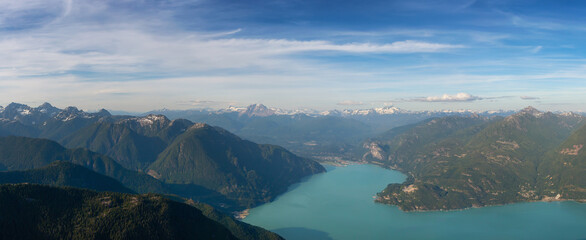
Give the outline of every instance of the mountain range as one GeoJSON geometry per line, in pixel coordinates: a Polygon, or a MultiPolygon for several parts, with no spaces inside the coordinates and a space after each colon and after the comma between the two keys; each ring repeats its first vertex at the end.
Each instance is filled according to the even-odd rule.
{"type": "Polygon", "coordinates": [[[513,111],[494,111],[478,112],[466,110],[456,111],[409,111],[390,106],[379,108],[356,110],[336,110],[326,111],[304,110],[287,110],[267,107],[261,104],[254,104],[244,108],[230,107],[226,109],[215,110],[209,109],[185,110],[170,110],[166,109],[147,112],[146,114],[161,114],[173,119],[187,119],[197,122],[204,122],[215,126],[219,126],[241,137],[256,142],[280,145],[299,155],[325,161],[338,160],[342,159],[349,160],[353,158],[355,153],[360,150],[356,148],[363,141],[372,136],[380,134],[392,128],[414,123],[430,118],[457,115],[464,116],[474,114],[479,114],[485,116],[507,116],[513,111]]]}
{"type": "Polygon", "coordinates": [[[542,112],[530,107],[515,113],[501,111],[477,113],[466,111],[456,113],[434,112],[409,112],[393,108],[312,114],[297,112],[293,114],[259,105],[215,111],[208,110],[164,111],[168,116],[160,115],[156,111],[144,116],[115,116],[104,110],[94,113],[86,113],[71,107],[61,110],[45,104],[35,108],[13,103],[0,111],[0,135],[16,135],[25,137],[9,137],[0,139],[0,154],[5,157],[0,163],[0,171],[22,171],[46,166],[57,160],[75,163],[117,180],[132,191],[139,193],[154,192],[177,195],[208,203],[225,210],[237,210],[269,201],[305,176],[325,171],[320,165],[274,144],[281,143],[303,156],[309,156],[323,161],[345,159],[359,160],[402,171],[410,177],[403,184],[391,184],[377,195],[376,201],[397,205],[404,210],[433,210],[456,209],[525,201],[558,200],[585,200],[584,162],[583,149],[585,133],[584,116],[579,114],[542,112]],[[249,140],[256,141],[269,144],[257,144],[249,140]]]}
{"type": "Polygon", "coordinates": [[[15,158],[5,157],[5,161],[0,161],[0,169],[9,170],[25,170],[44,166],[55,160],[72,161],[115,178],[136,192],[154,192],[178,194],[182,196],[199,199],[203,195],[216,196],[213,205],[225,205],[234,208],[248,207],[269,201],[286,190],[288,186],[306,176],[325,171],[323,167],[311,160],[299,157],[280,147],[271,145],[261,145],[242,139],[220,128],[183,119],[170,120],[162,115],[149,115],[144,117],[124,116],[114,116],[104,110],[94,113],[86,113],[74,107],[58,109],[46,103],[36,108],[32,108],[21,104],[11,103],[0,114],[0,134],[49,139],[57,142],[45,142],[39,139],[9,138],[2,141],[3,156],[26,156],[30,159],[15,163],[15,158]],[[46,149],[46,151],[36,151],[32,149],[46,149]],[[38,154],[30,157],[28,152],[38,154]],[[79,160],[88,157],[91,161],[79,160]],[[62,148],[59,143],[70,149],[62,148]]]}
{"type": "Polygon", "coordinates": [[[240,138],[222,129],[204,124],[196,124],[186,120],[170,120],[163,116],[134,117],[130,116],[112,116],[106,110],[95,113],[86,113],[73,107],[59,110],[46,103],[36,109],[17,104],[3,108],[0,129],[0,155],[0,209],[0,226],[2,239],[43,238],[57,239],[118,238],[165,238],[172,239],[193,237],[207,239],[283,239],[277,235],[260,228],[243,223],[226,214],[269,201],[305,176],[324,171],[324,167],[313,161],[299,157],[278,146],[257,144],[240,138]],[[63,186],[106,191],[101,193],[65,188],[63,186]],[[184,174],[185,180],[171,180],[179,170],[184,174]],[[128,193],[149,193],[149,195],[119,195],[111,192],[128,193]],[[176,159],[171,159],[168,155],[179,156],[182,166],[176,166],[176,159]],[[88,149],[93,149],[115,157],[115,159],[88,149]],[[63,147],[59,142],[75,146],[69,148],[63,147]],[[220,211],[202,202],[213,204],[220,211]],[[168,154],[159,159],[158,153],[168,154]],[[175,201],[188,203],[180,206],[175,201]],[[26,185],[9,185],[23,182],[26,185]],[[157,161],[157,167],[149,167],[157,161]],[[151,195],[155,192],[167,195],[151,195]]]}

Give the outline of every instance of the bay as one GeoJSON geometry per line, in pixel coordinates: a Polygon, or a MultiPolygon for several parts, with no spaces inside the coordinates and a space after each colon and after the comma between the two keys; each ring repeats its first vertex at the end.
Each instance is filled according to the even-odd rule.
{"type": "Polygon", "coordinates": [[[285,193],[272,202],[250,210],[249,215],[242,221],[274,231],[287,239],[397,239],[586,239],[586,204],[571,202],[533,202],[451,211],[427,212],[404,212],[393,206],[375,203],[372,197],[390,183],[399,183],[405,181],[405,175],[399,172],[381,168],[373,165],[351,165],[343,167],[327,166],[329,172],[312,176],[293,186],[285,193]]]}

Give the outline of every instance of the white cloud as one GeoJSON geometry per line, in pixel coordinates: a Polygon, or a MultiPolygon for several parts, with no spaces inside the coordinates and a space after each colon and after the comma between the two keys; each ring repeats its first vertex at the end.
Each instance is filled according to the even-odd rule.
{"type": "Polygon", "coordinates": [[[164,35],[140,30],[140,28],[119,26],[110,26],[111,28],[92,28],[85,30],[79,26],[66,29],[55,29],[51,31],[42,31],[16,35],[0,39],[0,53],[3,57],[0,61],[0,65],[16,70],[12,73],[19,76],[62,73],[68,71],[83,69],[92,71],[113,73],[122,72],[185,71],[199,71],[223,69],[260,68],[273,69],[277,68],[288,69],[295,65],[286,56],[296,53],[326,51],[361,54],[378,53],[408,53],[445,51],[459,46],[413,41],[401,41],[388,44],[355,43],[337,44],[326,41],[301,41],[282,39],[274,39],[210,38],[206,33],[196,34],[173,33],[164,35]]]}
{"type": "Polygon", "coordinates": [[[337,105],[342,106],[355,106],[364,105],[364,103],[362,102],[356,101],[346,100],[344,101],[338,102],[337,105]]]}
{"type": "MultiPolygon", "coordinates": [[[[153,16],[146,14],[120,14],[118,9],[110,8],[107,2],[95,2],[64,0],[58,1],[29,0],[16,1],[1,0],[0,16],[19,16],[19,21],[10,21],[10,24],[24,24],[30,12],[50,10],[49,18],[40,26],[21,31],[3,31],[0,40],[0,76],[16,78],[34,76],[63,74],[73,71],[82,71],[111,74],[122,73],[167,73],[184,74],[223,70],[254,70],[302,72],[309,68],[317,68],[312,60],[299,60],[299,54],[311,52],[320,54],[320,52],[352,54],[398,54],[443,52],[464,47],[459,45],[408,40],[385,43],[354,42],[342,43],[320,40],[270,39],[257,37],[239,38],[235,37],[242,29],[223,32],[188,31],[179,27],[162,11],[148,14],[159,14],[153,16]]],[[[0,17],[0,25],[4,22],[4,18],[0,17]]]]}
{"type": "Polygon", "coordinates": [[[539,97],[525,96],[521,96],[519,97],[523,100],[536,100],[540,99],[539,97]]]}
{"type": "Polygon", "coordinates": [[[425,98],[421,98],[415,99],[416,101],[435,102],[464,102],[469,101],[482,100],[483,98],[476,96],[474,96],[468,93],[458,93],[455,95],[451,95],[445,94],[441,96],[430,96],[425,98]]]}

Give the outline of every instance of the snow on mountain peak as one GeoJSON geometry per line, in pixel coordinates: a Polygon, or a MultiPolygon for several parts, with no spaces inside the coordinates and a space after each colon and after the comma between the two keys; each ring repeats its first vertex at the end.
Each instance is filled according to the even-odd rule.
{"type": "Polygon", "coordinates": [[[78,109],[77,107],[70,106],[64,109],[55,116],[55,118],[60,120],[63,121],[69,121],[75,119],[79,117],[86,118],[92,118],[92,115],[83,111],[78,109]]]}
{"type": "Polygon", "coordinates": [[[568,117],[582,117],[582,115],[576,113],[569,111],[571,112],[566,112],[560,113],[560,115],[568,117]]]}
{"type": "Polygon", "coordinates": [[[401,112],[402,110],[396,107],[392,106],[388,106],[380,108],[375,108],[374,111],[379,114],[393,114],[401,112]]]}
{"type": "Polygon", "coordinates": [[[170,121],[166,116],[158,114],[150,114],[144,117],[133,118],[132,120],[133,120],[137,121],[140,125],[141,127],[148,126],[155,124],[155,123],[162,126],[168,124],[170,121]]]}
{"type": "Polygon", "coordinates": [[[263,117],[274,115],[276,111],[274,109],[270,109],[265,106],[266,105],[260,104],[253,104],[249,106],[248,106],[246,110],[244,112],[240,112],[239,116],[245,115],[250,117],[254,116],[258,116],[263,117]]]}
{"type": "Polygon", "coordinates": [[[34,110],[39,112],[43,114],[47,114],[51,116],[52,117],[59,113],[60,111],[61,110],[51,105],[50,103],[46,102],[36,108],[34,110]]]}
{"type": "Polygon", "coordinates": [[[527,114],[532,115],[536,117],[540,117],[544,115],[544,113],[531,106],[529,106],[519,111],[518,115],[519,114],[527,114]]]}

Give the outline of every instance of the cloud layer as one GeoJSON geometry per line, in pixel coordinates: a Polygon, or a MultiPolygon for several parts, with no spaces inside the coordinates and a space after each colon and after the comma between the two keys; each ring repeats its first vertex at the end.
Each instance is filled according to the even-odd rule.
{"type": "Polygon", "coordinates": [[[365,104],[362,102],[356,101],[346,100],[344,101],[338,102],[337,105],[342,106],[360,106],[365,104]]]}
{"type": "Polygon", "coordinates": [[[482,100],[483,98],[476,96],[474,96],[468,93],[458,93],[454,95],[443,94],[442,96],[431,96],[424,98],[419,98],[415,100],[417,101],[430,102],[466,102],[471,101],[482,100]]]}

